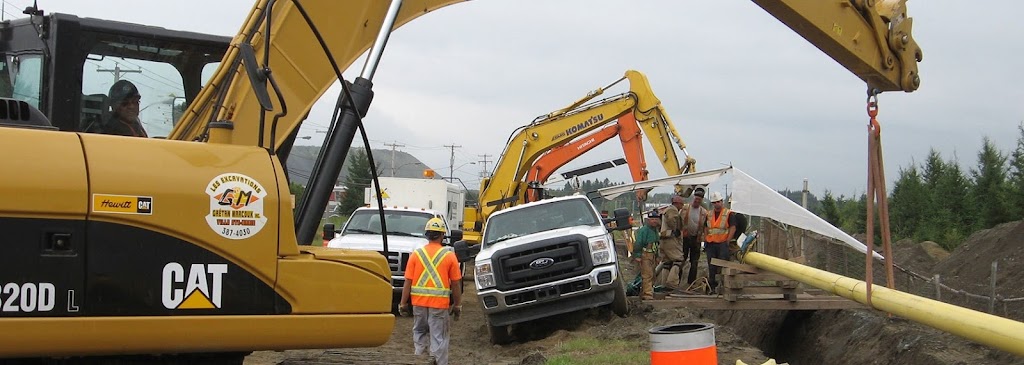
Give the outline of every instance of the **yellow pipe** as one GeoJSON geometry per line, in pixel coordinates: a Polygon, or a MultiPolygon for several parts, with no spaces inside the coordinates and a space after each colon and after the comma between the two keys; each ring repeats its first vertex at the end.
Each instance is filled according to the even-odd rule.
{"type": "MultiPolygon", "coordinates": [[[[872,285],[871,305],[877,309],[903,317],[964,338],[1024,357],[1024,323],[913,295],[877,285],[872,285]]],[[[758,268],[766,270],[867,305],[865,289],[865,282],[759,253],[750,252],[744,256],[743,261],[758,268]]]]}

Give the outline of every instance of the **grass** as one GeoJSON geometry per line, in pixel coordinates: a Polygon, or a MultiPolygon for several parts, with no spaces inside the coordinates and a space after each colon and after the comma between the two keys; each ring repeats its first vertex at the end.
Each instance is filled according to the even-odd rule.
{"type": "Polygon", "coordinates": [[[648,364],[650,360],[650,353],[643,341],[605,340],[601,340],[594,338],[578,338],[561,343],[552,351],[554,355],[550,357],[546,363],[548,365],[578,365],[601,364],[648,364]]]}

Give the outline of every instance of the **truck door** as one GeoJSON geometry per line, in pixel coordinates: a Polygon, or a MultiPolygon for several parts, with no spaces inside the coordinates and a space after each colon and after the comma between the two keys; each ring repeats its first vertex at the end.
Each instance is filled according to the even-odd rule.
{"type": "Polygon", "coordinates": [[[3,250],[0,254],[0,317],[23,316],[59,316],[76,315],[84,296],[85,226],[87,207],[87,182],[84,156],[80,140],[76,134],[32,129],[0,126],[0,184],[0,191],[4,192],[0,201],[0,242],[3,250]]]}

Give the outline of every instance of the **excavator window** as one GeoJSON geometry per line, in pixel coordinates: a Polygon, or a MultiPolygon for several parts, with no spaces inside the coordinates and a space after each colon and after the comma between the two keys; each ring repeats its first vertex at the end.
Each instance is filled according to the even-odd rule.
{"type": "Polygon", "coordinates": [[[0,63],[0,97],[11,98],[24,101],[34,107],[40,108],[40,95],[42,88],[42,59],[41,55],[11,55],[3,57],[0,63]]]}
{"type": "MultiPolygon", "coordinates": [[[[183,77],[174,65],[164,62],[126,57],[112,57],[91,53],[87,58],[83,68],[82,97],[80,119],[84,131],[103,131],[105,125],[113,122],[115,110],[120,102],[127,97],[121,90],[112,90],[112,86],[120,80],[126,80],[136,87],[140,102],[137,108],[137,117],[148,136],[165,136],[170,133],[177,118],[184,109],[184,94],[183,77]]],[[[104,44],[98,48],[110,47],[104,44]]]]}

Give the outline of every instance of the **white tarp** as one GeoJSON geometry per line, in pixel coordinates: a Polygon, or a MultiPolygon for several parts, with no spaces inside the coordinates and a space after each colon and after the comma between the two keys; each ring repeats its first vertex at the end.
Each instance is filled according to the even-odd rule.
{"type": "MultiPolygon", "coordinates": [[[[734,175],[731,190],[732,194],[730,209],[741,213],[755,216],[768,217],[780,222],[808,230],[837,239],[862,253],[867,253],[866,245],[860,242],[851,236],[772,189],[738,169],[733,168],[734,175]]],[[[881,259],[881,254],[873,253],[875,257],[881,259]]]]}
{"type": "Polygon", "coordinates": [[[597,192],[607,199],[612,199],[624,193],[630,192],[634,192],[638,190],[673,185],[700,185],[705,186],[715,181],[724,174],[732,169],[732,167],[725,167],[719,169],[671,176],[630,184],[621,185],[599,189],[597,192]]]}
{"type": "MultiPolygon", "coordinates": [[[[733,181],[729,191],[732,193],[730,209],[745,214],[753,216],[767,217],[783,223],[801,228],[834,238],[863,253],[867,252],[866,245],[834,226],[740,170],[733,167],[672,176],[631,184],[622,185],[599,189],[597,193],[610,200],[623,193],[650,188],[673,185],[706,185],[711,184],[727,172],[733,172],[733,181]]],[[[881,254],[873,253],[874,257],[881,259],[881,254]]]]}

